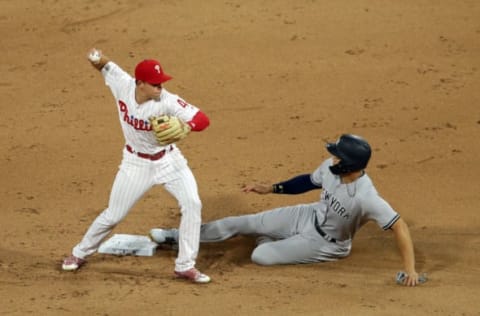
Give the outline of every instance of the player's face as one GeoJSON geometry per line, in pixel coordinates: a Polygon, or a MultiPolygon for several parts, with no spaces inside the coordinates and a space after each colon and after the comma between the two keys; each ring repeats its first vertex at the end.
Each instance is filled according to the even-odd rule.
{"type": "Polygon", "coordinates": [[[162,85],[160,84],[151,84],[146,82],[142,82],[139,88],[140,88],[145,95],[150,99],[158,99],[160,96],[162,88],[162,85]]]}

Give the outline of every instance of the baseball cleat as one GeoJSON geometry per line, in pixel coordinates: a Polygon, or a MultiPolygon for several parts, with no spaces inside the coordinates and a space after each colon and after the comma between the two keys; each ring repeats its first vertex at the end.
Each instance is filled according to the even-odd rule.
{"type": "Polygon", "coordinates": [[[174,271],[176,277],[180,278],[187,279],[195,283],[208,283],[212,280],[211,279],[210,277],[202,273],[195,268],[190,269],[182,272],[174,271]]]}
{"type": "Polygon", "coordinates": [[[149,235],[150,239],[155,242],[159,244],[161,244],[165,243],[173,245],[178,243],[175,239],[175,235],[174,230],[169,230],[157,228],[155,228],[150,230],[149,235]]]}
{"type": "Polygon", "coordinates": [[[74,271],[80,268],[86,261],[86,260],[76,257],[73,255],[70,256],[64,259],[62,266],[62,269],[66,271],[74,271]]]}

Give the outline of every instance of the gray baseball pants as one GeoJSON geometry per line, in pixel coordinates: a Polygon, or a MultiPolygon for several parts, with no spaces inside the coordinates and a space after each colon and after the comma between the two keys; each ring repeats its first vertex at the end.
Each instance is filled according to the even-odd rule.
{"type": "Polygon", "coordinates": [[[344,241],[330,242],[324,239],[317,231],[314,225],[315,207],[316,203],[282,207],[256,214],[228,217],[201,225],[200,242],[220,242],[238,235],[245,235],[262,236],[264,241],[257,246],[252,253],[251,258],[253,262],[262,265],[291,264],[308,263],[337,260],[348,255],[351,249],[351,241],[344,241]]]}

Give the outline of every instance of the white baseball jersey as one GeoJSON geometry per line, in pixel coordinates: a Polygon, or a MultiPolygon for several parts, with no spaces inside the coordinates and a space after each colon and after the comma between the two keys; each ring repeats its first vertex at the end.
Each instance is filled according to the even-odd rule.
{"type": "Polygon", "coordinates": [[[384,230],[388,229],[396,222],[399,217],[398,213],[379,195],[368,175],[364,174],[354,182],[347,184],[342,183],[340,177],[330,172],[329,168],[333,163],[333,159],[327,159],[312,173],[311,178],[312,182],[323,187],[317,211],[322,229],[330,235],[338,240],[347,240],[352,239],[358,229],[370,220],[374,220],[384,230]]]}
{"type": "Polygon", "coordinates": [[[186,102],[178,96],[169,92],[163,87],[159,100],[150,100],[140,105],[136,102],[135,95],[136,80],[113,62],[108,62],[102,69],[102,73],[105,79],[106,85],[109,86],[116,101],[120,121],[126,143],[130,145],[135,151],[149,154],[153,154],[163,149],[156,140],[149,121],[149,117],[165,114],[178,117],[186,122],[190,121],[199,110],[197,107],[186,102]]]}
{"type": "Polygon", "coordinates": [[[149,117],[165,114],[175,116],[187,122],[191,120],[199,110],[176,95],[170,93],[162,88],[159,100],[151,100],[139,105],[136,101],[135,96],[136,84],[134,79],[113,62],[109,62],[101,69],[106,83],[110,88],[115,99],[122,129],[126,142],[136,154],[127,149],[123,149],[123,159],[114,181],[110,195],[108,207],[95,219],[79,244],[75,246],[72,252],[74,256],[83,259],[96,251],[102,241],[127,214],[139,199],[154,185],[163,185],[168,192],[177,199],[180,207],[181,217],[179,231],[179,250],[175,265],[175,270],[180,272],[188,270],[195,266],[195,261],[198,254],[202,204],[198,192],[197,184],[193,174],[188,166],[187,161],[178,148],[172,144],[166,148],[157,143],[149,121],[149,117]],[[153,155],[166,149],[160,159],[153,160],[142,158],[138,153],[153,155]]]}

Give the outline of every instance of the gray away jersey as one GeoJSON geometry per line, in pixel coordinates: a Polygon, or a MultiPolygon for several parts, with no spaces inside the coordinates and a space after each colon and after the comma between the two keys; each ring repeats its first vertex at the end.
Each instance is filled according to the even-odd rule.
{"type": "Polygon", "coordinates": [[[312,173],[311,178],[312,182],[323,187],[317,212],[320,225],[327,233],[338,240],[348,240],[353,238],[357,230],[370,220],[375,221],[382,229],[387,230],[397,221],[400,216],[378,193],[368,175],[364,174],[354,182],[346,184],[342,183],[340,177],[331,173],[329,168],[333,163],[333,159],[330,158],[325,161],[312,173]]]}

